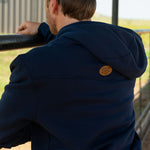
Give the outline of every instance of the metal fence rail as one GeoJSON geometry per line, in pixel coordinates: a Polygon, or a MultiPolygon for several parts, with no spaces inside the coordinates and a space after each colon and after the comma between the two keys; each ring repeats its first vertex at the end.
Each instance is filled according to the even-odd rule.
{"type": "Polygon", "coordinates": [[[18,49],[30,47],[39,46],[45,44],[42,39],[38,36],[38,34],[36,35],[0,35],[0,51],[4,51],[9,50],[18,49]]]}
{"type": "Polygon", "coordinates": [[[0,0],[0,33],[16,33],[16,31],[19,25],[25,21],[27,20],[31,21],[40,22],[46,21],[45,12],[45,8],[44,10],[45,5],[45,3],[44,5],[45,0],[0,0]]]}
{"type": "Polygon", "coordinates": [[[141,136],[142,140],[145,134],[147,129],[150,122],[150,119],[148,119],[150,114],[150,29],[146,29],[148,30],[134,30],[142,37],[144,45],[147,55],[148,62],[148,66],[146,71],[144,75],[137,80],[137,86],[139,86],[139,90],[135,93],[135,97],[138,96],[138,98],[136,98],[135,105],[135,111],[139,117],[138,118],[136,121],[136,125],[135,127],[138,133],[141,136]],[[147,89],[147,96],[145,97],[144,98],[143,91],[146,87],[147,89]]]}

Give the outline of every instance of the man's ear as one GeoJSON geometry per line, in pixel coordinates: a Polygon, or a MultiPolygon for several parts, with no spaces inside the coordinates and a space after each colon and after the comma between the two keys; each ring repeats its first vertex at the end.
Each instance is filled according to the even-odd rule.
{"type": "Polygon", "coordinates": [[[54,14],[58,14],[58,4],[57,0],[51,0],[51,6],[53,15],[54,14]]]}

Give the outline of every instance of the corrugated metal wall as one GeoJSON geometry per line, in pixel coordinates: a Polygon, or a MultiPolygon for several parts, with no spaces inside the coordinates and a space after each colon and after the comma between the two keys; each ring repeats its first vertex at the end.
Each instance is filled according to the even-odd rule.
{"type": "Polygon", "coordinates": [[[45,0],[0,0],[0,33],[16,33],[18,26],[22,23],[27,20],[29,21],[33,21],[40,22],[46,21],[45,12],[45,8],[44,10],[45,5],[45,3],[44,5],[45,0]]]}

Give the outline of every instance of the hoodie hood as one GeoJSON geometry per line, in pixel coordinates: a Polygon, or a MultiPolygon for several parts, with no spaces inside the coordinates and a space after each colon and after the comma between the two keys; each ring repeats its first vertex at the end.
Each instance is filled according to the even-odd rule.
{"type": "Polygon", "coordinates": [[[130,79],[134,79],[142,75],[146,68],[147,64],[147,59],[142,41],[139,35],[137,34],[133,31],[132,30],[104,23],[87,21],[82,21],[84,22],[80,22],[69,25],[60,30],[57,37],[58,37],[63,34],[65,37],[73,40],[76,41],[85,48],[100,61],[105,64],[110,66],[115,70],[124,76],[130,79]]]}

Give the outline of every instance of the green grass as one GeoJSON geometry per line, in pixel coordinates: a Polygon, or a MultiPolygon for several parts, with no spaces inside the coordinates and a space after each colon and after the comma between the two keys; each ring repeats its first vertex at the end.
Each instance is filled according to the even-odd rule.
{"type": "MultiPolygon", "coordinates": [[[[140,29],[150,29],[150,20],[133,20],[123,19],[119,19],[118,24],[120,26],[128,28],[135,30],[140,29]]],[[[94,21],[98,21],[107,23],[111,24],[111,22],[112,22],[110,17],[107,17],[99,14],[95,14],[93,18],[91,19],[94,21]]]]}
{"type": "Polygon", "coordinates": [[[28,51],[28,49],[25,49],[21,50],[10,51],[4,52],[0,52],[0,98],[4,90],[5,85],[8,84],[9,81],[10,71],[9,67],[11,62],[13,61],[15,57],[18,57],[16,56],[22,53],[24,53],[28,51]]]}

